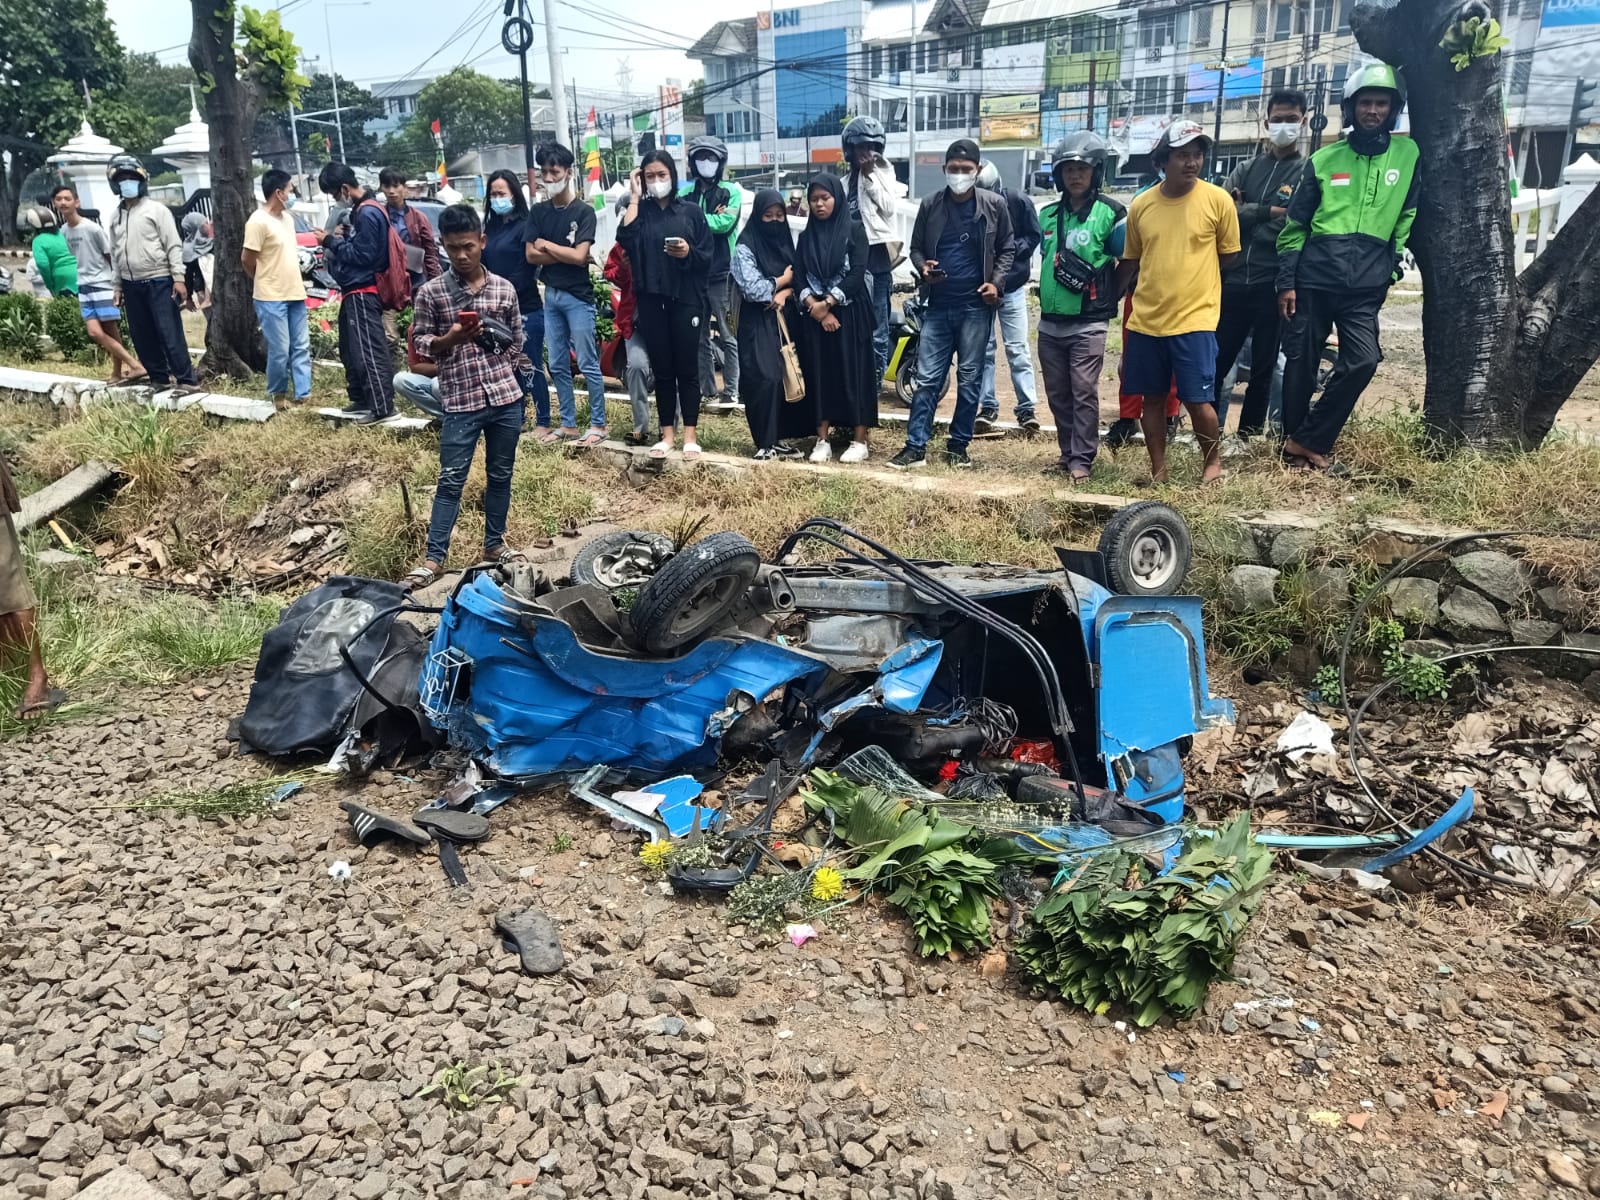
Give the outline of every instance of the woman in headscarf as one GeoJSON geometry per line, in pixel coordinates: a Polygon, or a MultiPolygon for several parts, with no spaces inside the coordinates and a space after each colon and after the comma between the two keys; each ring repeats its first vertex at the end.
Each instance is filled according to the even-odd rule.
{"type": "Polygon", "coordinates": [[[549,394],[542,367],[544,356],[544,309],[538,286],[539,268],[526,260],[524,234],[529,213],[522,182],[511,170],[499,169],[488,176],[483,228],[486,240],[482,255],[483,267],[511,283],[517,295],[524,337],[524,350],[533,372],[520,380],[533,397],[535,412],[534,438],[543,445],[558,440],[550,426],[549,394]]]}
{"type": "Polygon", "coordinates": [[[785,439],[808,436],[817,428],[818,414],[813,403],[786,403],[779,317],[792,337],[800,335],[799,316],[793,301],[796,279],[794,243],[782,194],[771,188],[757,192],[750,219],[738,240],[731,268],[740,296],[738,350],[740,361],[739,392],[754,443],[756,461],[800,457],[801,452],[785,439]]]}
{"type": "Polygon", "coordinates": [[[831,426],[840,425],[853,429],[852,443],[840,454],[840,463],[855,463],[867,460],[869,429],[877,425],[877,393],[872,339],[874,324],[867,270],[869,249],[864,226],[850,214],[842,181],[832,173],[821,173],[808,187],[809,218],[798,244],[797,269],[804,335],[798,338],[808,402],[818,417],[818,438],[809,461],[826,463],[833,456],[829,438],[831,426]]]}

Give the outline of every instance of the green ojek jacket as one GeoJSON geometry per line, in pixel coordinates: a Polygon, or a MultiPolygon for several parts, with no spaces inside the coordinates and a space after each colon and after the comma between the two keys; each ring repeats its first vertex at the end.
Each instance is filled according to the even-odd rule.
{"type": "Polygon", "coordinates": [[[1066,196],[1044,207],[1038,218],[1042,230],[1040,288],[1041,314],[1045,317],[1090,320],[1108,320],[1116,315],[1117,301],[1112,285],[1117,257],[1113,234],[1126,221],[1126,208],[1115,200],[1096,195],[1086,212],[1075,212],[1066,196]],[[1064,250],[1084,260],[1096,273],[1096,280],[1088,292],[1076,293],[1058,283],[1055,273],[1056,255],[1064,250]]]}
{"type": "Polygon", "coordinates": [[[1361,153],[1347,140],[1325,147],[1312,156],[1289,205],[1286,222],[1277,240],[1279,258],[1276,285],[1279,292],[1292,289],[1357,290],[1388,287],[1405,248],[1418,206],[1418,147],[1412,139],[1390,134],[1382,151],[1369,156],[1361,153]]]}
{"type": "Polygon", "coordinates": [[[732,252],[737,238],[742,199],[739,188],[719,177],[698,188],[694,180],[681,183],[679,193],[680,197],[693,202],[702,209],[712,236],[713,252],[709,278],[714,281],[730,275],[732,252]],[[719,207],[726,209],[721,213],[716,212],[719,207]]]}

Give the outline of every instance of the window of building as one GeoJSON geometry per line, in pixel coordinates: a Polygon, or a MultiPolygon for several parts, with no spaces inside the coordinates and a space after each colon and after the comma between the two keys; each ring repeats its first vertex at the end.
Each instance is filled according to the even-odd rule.
{"type": "Polygon", "coordinates": [[[1168,77],[1145,77],[1134,80],[1134,94],[1132,104],[1133,115],[1152,115],[1165,114],[1168,110],[1167,97],[1168,77]]]}
{"type": "Polygon", "coordinates": [[[1512,95],[1525,97],[1530,89],[1532,64],[1531,57],[1520,57],[1514,61],[1511,76],[1510,90],[1512,95]]]}
{"type": "Polygon", "coordinates": [[[1278,41],[1286,40],[1295,30],[1295,3],[1280,3],[1276,4],[1274,25],[1273,40],[1278,41]]]}
{"type": "MultiPolygon", "coordinates": [[[[1337,32],[1343,35],[1348,35],[1350,31],[1350,19],[1355,0],[1338,0],[1338,15],[1337,32]]],[[[1517,0],[1507,0],[1507,16],[1514,15],[1517,5],[1517,0]]]]}
{"type": "Polygon", "coordinates": [[[869,60],[869,70],[872,78],[880,78],[883,73],[883,66],[884,54],[881,47],[875,47],[870,51],[869,60]]]}
{"type": "Polygon", "coordinates": [[[895,47],[891,52],[892,65],[891,69],[894,74],[905,74],[910,70],[911,51],[909,46],[895,47]]]}
{"type": "Polygon", "coordinates": [[[1175,74],[1172,79],[1171,104],[1174,109],[1182,107],[1186,101],[1186,89],[1187,79],[1185,74],[1175,74]]]}
{"type": "Polygon", "coordinates": [[[1141,16],[1138,28],[1139,48],[1159,48],[1174,44],[1175,39],[1176,15],[1173,11],[1152,17],[1141,16]]]}
{"type": "Polygon", "coordinates": [[[1193,16],[1192,44],[1197,47],[1206,47],[1211,45],[1213,12],[1211,8],[1207,7],[1196,10],[1193,16]]]}

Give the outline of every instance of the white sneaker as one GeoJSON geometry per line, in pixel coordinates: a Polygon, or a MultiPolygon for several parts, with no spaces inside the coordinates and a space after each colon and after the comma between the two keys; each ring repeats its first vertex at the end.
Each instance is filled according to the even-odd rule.
{"type": "Polygon", "coordinates": [[[840,454],[839,459],[840,464],[850,464],[862,462],[868,459],[870,451],[867,443],[856,441],[852,441],[849,447],[840,454]]]}
{"type": "Polygon", "coordinates": [[[819,439],[809,457],[810,463],[826,463],[831,461],[833,456],[831,444],[825,439],[819,439]]]}

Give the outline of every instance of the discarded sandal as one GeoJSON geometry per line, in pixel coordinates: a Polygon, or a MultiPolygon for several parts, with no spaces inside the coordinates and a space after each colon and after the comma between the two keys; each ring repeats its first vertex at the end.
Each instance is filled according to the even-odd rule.
{"type": "Polygon", "coordinates": [[[412,825],[378,812],[352,801],[341,801],[340,806],[348,815],[350,824],[362,846],[370,848],[389,837],[397,838],[419,846],[431,844],[432,839],[428,833],[412,825]]]}
{"type": "Polygon", "coordinates": [[[420,811],[414,815],[413,820],[416,826],[442,840],[446,839],[458,842],[479,842],[487,839],[490,833],[489,819],[479,814],[447,809],[429,809],[420,811]]]}
{"type": "Polygon", "coordinates": [[[556,973],[563,968],[565,960],[552,920],[537,908],[519,911],[509,910],[500,912],[495,918],[494,927],[519,953],[524,971],[533,975],[547,975],[556,973]]]}

